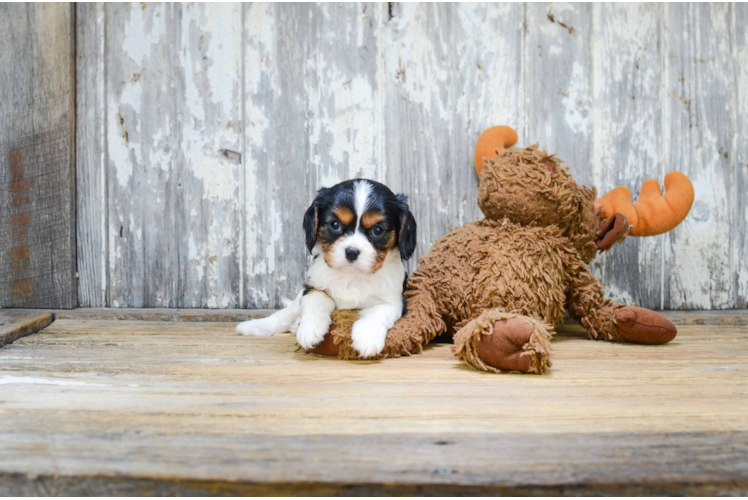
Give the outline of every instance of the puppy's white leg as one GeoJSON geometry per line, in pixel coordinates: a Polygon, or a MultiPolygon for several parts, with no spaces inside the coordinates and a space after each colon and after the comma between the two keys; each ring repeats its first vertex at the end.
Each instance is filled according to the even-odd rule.
{"type": "Polygon", "coordinates": [[[402,315],[402,304],[388,304],[378,305],[364,309],[359,312],[359,319],[353,324],[351,333],[352,347],[358,352],[361,357],[370,357],[379,354],[382,350],[384,346],[387,332],[402,315]]]}
{"type": "Polygon", "coordinates": [[[319,291],[312,291],[301,298],[301,312],[300,321],[296,333],[297,342],[302,347],[306,349],[311,349],[321,342],[325,335],[328,331],[332,322],[331,315],[335,308],[335,303],[326,293],[319,291]]]}
{"type": "Polygon", "coordinates": [[[301,309],[301,304],[302,292],[299,292],[294,300],[286,307],[266,317],[243,322],[237,325],[235,331],[239,334],[250,336],[266,337],[278,333],[287,332],[299,316],[301,309]]]}

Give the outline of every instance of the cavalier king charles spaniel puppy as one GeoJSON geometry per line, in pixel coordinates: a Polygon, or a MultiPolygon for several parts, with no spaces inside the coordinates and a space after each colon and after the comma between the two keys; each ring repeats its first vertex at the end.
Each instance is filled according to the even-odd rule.
{"type": "Polygon", "coordinates": [[[416,222],[408,207],[406,195],[396,195],[381,183],[364,179],[356,179],[340,183],[330,188],[321,188],[304,216],[303,227],[306,234],[306,244],[314,259],[307,272],[304,288],[288,306],[267,317],[243,322],[236,327],[236,333],[253,336],[266,336],[288,331],[295,333],[298,344],[308,350],[320,343],[331,326],[331,313],[336,309],[359,309],[359,318],[352,327],[352,345],[362,358],[373,356],[382,351],[387,332],[402,315],[405,307],[403,296],[405,272],[403,262],[411,257],[416,247],[416,222]]]}

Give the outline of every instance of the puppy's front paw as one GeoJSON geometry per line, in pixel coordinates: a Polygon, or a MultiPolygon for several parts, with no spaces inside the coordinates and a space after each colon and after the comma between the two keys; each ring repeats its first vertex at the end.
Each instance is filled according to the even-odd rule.
{"type": "Polygon", "coordinates": [[[235,333],[247,336],[266,337],[273,335],[275,332],[273,327],[269,323],[266,318],[260,318],[262,319],[251,320],[240,323],[235,327],[235,333]]]}
{"type": "Polygon", "coordinates": [[[306,316],[301,319],[296,332],[297,343],[304,349],[311,349],[321,342],[328,331],[332,321],[330,317],[314,316],[306,316]]]}
{"type": "Polygon", "coordinates": [[[366,358],[378,355],[384,348],[387,331],[387,329],[379,325],[361,320],[354,322],[351,333],[352,347],[357,351],[362,358],[366,358]]]}

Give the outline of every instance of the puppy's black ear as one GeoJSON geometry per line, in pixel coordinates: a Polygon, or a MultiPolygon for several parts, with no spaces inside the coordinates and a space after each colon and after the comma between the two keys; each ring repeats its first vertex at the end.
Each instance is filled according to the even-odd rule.
{"type": "Polygon", "coordinates": [[[408,260],[413,254],[416,248],[417,241],[416,236],[417,227],[415,219],[411,212],[407,203],[407,197],[402,194],[397,195],[398,205],[401,216],[401,223],[398,235],[398,244],[400,251],[402,260],[408,260]]]}
{"type": "Polygon", "coordinates": [[[307,210],[303,219],[303,226],[305,233],[305,237],[306,245],[310,253],[311,253],[317,241],[317,237],[319,218],[317,203],[317,199],[315,199],[312,204],[307,210]]]}

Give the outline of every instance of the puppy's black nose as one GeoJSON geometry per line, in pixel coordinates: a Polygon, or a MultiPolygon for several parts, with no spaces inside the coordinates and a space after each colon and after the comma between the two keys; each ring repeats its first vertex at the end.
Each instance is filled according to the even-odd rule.
{"type": "Polygon", "coordinates": [[[350,247],[345,249],[345,253],[346,259],[350,262],[354,262],[360,254],[360,250],[350,247]]]}

